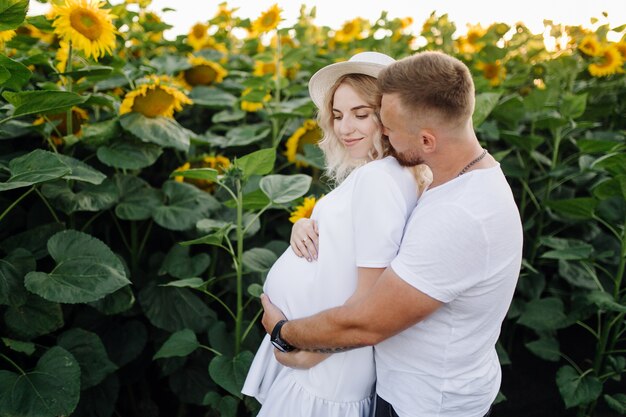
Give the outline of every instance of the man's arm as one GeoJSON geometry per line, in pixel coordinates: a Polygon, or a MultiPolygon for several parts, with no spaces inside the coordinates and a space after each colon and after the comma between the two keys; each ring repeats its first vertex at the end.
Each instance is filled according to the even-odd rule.
{"type": "MultiPolygon", "coordinates": [[[[281,337],[289,343],[300,349],[326,352],[341,351],[364,346],[374,345],[406,329],[425,318],[443,304],[421,292],[400,278],[391,268],[387,268],[366,294],[342,306],[326,310],[312,316],[287,322],[282,328],[281,337]]],[[[267,332],[271,332],[277,322],[285,316],[274,306],[266,296],[261,296],[264,309],[263,324],[267,332]]]]}

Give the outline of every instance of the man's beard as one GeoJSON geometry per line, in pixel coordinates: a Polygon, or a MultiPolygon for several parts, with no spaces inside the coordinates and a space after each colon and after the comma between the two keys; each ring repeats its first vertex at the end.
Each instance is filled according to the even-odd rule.
{"type": "Polygon", "coordinates": [[[397,152],[392,146],[390,149],[390,154],[398,161],[401,166],[407,167],[411,167],[419,165],[425,162],[415,151],[409,151],[402,153],[397,152]]]}

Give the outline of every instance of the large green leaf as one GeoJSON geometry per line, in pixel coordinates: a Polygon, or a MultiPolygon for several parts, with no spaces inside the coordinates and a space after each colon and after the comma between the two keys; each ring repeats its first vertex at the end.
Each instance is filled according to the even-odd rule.
{"type": "Polygon", "coordinates": [[[161,189],[166,197],[166,201],[154,210],[153,217],[156,223],[167,229],[180,231],[192,229],[198,220],[205,218],[211,210],[216,210],[220,206],[218,201],[214,197],[190,184],[173,181],[167,181],[161,189]]]}
{"type": "Polygon", "coordinates": [[[556,362],[561,359],[560,351],[559,342],[557,338],[553,337],[541,337],[540,339],[533,341],[529,342],[525,344],[528,349],[536,355],[541,358],[548,361],[556,362]]]}
{"type": "Polygon", "coordinates": [[[96,185],[101,184],[106,179],[106,175],[87,164],[79,160],[69,156],[61,154],[57,154],[57,156],[60,160],[71,168],[71,173],[64,176],[64,179],[71,180],[75,180],[96,185]]]}
{"type": "Polygon", "coordinates": [[[121,130],[118,118],[113,118],[115,119],[107,120],[100,122],[87,124],[82,126],[82,131],[81,142],[88,144],[88,145],[99,146],[103,145],[114,139],[121,137],[121,130]]]}
{"type": "Polygon", "coordinates": [[[618,393],[613,395],[605,394],[603,397],[607,403],[610,407],[621,415],[626,415],[626,394],[618,393]]]}
{"type": "Polygon", "coordinates": [[[64,323],[62,311],[59,304],[50,302],[40,297],[30,293],[24,304],[18,307],[9,307],[6,311],[4,317],[7,328],[20,337],[28,340],[40,336],[48,334],[62,327],[64,323]]]}
{"type": "Polygon", "coordinates": [[[106,350],[100,338],[97,334],[78,328],[73,328],[60,335],[57,341],[58,345],[62,347],[71,353],[79,363],[81,371],[80,377],[82,390],[98,385],[110,374],[116,370],[117,366],[109,360],[106,350]]]}
{"type": "Polygon", "coordinates": [[[264,175],[272,172],[276,157],[276,150],[273,148],[266,148],[268,149],[263,149],[253,152],[235,160],[235,166],[241,170],[243,174],[243,178],[246,179],[253,175],[264,175]]]}
{"type": "Polygon", "coordinates": [[[64,181],[60,181],[47,183],[42,186],[42,194],[54,203],[55,207],[60,209],[67,214],[71,214],[80,211],[96,212],[108,209],[114,205],[118,200],[117,188],[113,182],[108,179],[101,184],[97,185],[77,183],[75,186],[76,190],[73,190],[68,182],[64,181]]]}
{"type": "Polygon", "coordinates": [[[143,309],[146,316],[154,326],[172,332],[188,328],[197,333],[206,330],[210,324],[216,317],[215,312],[208,308],[206,304],[189,289],[158,285],[154,280],[139,293],[139,302],[143,309]]]}
{"type": "Polygon", "coordinates": [[[310,187],[312,179],[310,176],[304,174],[284,175],[276,174],[263,177],[260,182],[260,188],[270,199],[273,203],[282,204],[290,202],[302,196],[307,193],[310,187]]]}
{"type": "Polygon", "coordinates": [[[598,201],[592,198],[571,198],[573,199],[552,200],[546,201],[546,206],[567,218],[578,220],[588,220],[593,218],[598,201]]]}
{"type": "Polygon", "coordinates": [[[575,261],[570,261],[559,259],[558,263],[559,269],[559,275],[572,285],[582,288],[590,289],[594,289],[598,288],[598,280],[596,274],[594,265],[587,265],[583,262],[575,261]]]}
{"type": "Polygon", "coordinates": [[[50,349],[41,357],[33,370],[24,374],[18,374],[0,369],[0,390],[3,394],[0,398],[0,415],[7,416],[52,417],[72,414],[79,400],[80,394],[80,368],[78,363],[71,353],[60,347],[56,346],[50,349]]]}
{"type": "Polygon", "coordinates": [[[195,334],[191,329],[184,329],[172,334],[165,342],[152,358],[154,359],[176,357],[186,357],[194,351],[200,346],[195,334]]]}
{"type": "Polygon", "coordinates": [[[9,162],[9,169],[11,173],[11,177],[5,182],[0,184],[0,191],[4,191],[22,187],[27,187],[39,183],[49,181],[60,178],[71,173],[71,167],[60,159],[57,154],[40,149],[37,149],[27,154],[13,159],[9,162]]]}
{"type": "Polygon", "coordinates": [[[264,272],[270,269],[272,265],[273,265],[277,258],[276,254],[272,251],[268,249],[258,247],[245,251],[243,254],[243,264],[246,269],[258,272],[264,272]]]}
{"type": "Polygon", "coordinates": [[[561,328],[567,325],[567,317],[564,312],[563,302],[558,298],[545,298],[530,301],[526,304],[525,309],[519,318],[518,323],[526,326],[538,331],[553,330],[561,328]]]}
{"type": "Polygon", "coordinates": [[[97,151],[97,156],[100,161],[109,166],[116,168],[137,170],[151,166],[159,157],[164,150],[159,146],[154,144],[138,142],[129,140],[115,142],[109,145],[99,147],[97,151]]]}
{"type": "Polygon", "coordinates": [[[498,103],[498,101],[501,97],[501,93],[482,93],[476,95],[476,99],[474,112],[472,117],[473,119],[473,125],[478,128],[486,119],[498,103]]]}
{"type": "Polygon", "coordinates": [[[594,250],[593,246],[585,242],[574,239],[566,239],[550,237],[541,238],[541,243],[553,249],[542,254],[541,258],[551,259],[574,260],[583,260],[590,257],[594,250]]]}
{"type": "Polygon", "coordinates": [[[112,320],[107,323],[107,329],[101,336],[109,357],[119,368],[130,363],[137,358],[144,352],[148,339],[148,332],[145,324],[137,320],[126,321],[121,323],[117,320],[112,320]]]}
{"type": "Polygon", "coordinates": [[[56,262],[56,266],[50,273],[38,272],[30,272],[26,277],[25,284],[27,289],[50,301],[65,303],[78,303],[95,301],[129,284],[124,267],[119,258],[101,241],[87,234],[72,229],[55,234],[48,242],[48,249],[51,256],[56,262]]]}
{"type": "Polygon", "coordinates": [[[0,69],[4,70],[9,75],[4,80],[0,80],[0,87],[7,89],[18,91],[27,83],[33,73],[28,68],[20,63],[9,58],[2,54],[0,54],[0,69]]]}
{"type": "Polygon", "coordinates": [[[135,296],[130,286],[125,286],[99,300],[90,303],[88,304],[102,313],[108,315],[115,315],[130,310],[135,303],[135,296]]]}
{"type": "Polygon", "coordinates": [[[22,248],[18,248],[3,259],[0,259],[0,304],[16,306],[24,305],[28,295],[24,286],[24,277],[28,272],[33,271],[36,267],[36,262],[31,253],[22,248]]]}
{"type": "Polygon", "coordinates": [[[562,102],[559,108],[560,113],[565,117],[569,118],[576,119],[583,115],[585,111],[588,93],[582,94],[568,94],[564,95],[562,102]]]}
{"type": "Polygon", "coordinates": [[[117,174],[113,179],[118,190],[119,198],[119,202],[115,209],[115,214],[120,218],[126,220],[145,220],[151,218],[157,207],[161,206],[162,202],[162,193],[158,190],[151,187],[147,182],[140,178],[132,175],[127,175],[117,174]]]}
{"type": "Polygon", "coordinates": [[[0,31],[5,31],[18,28],[26,18],[29,2],[28,0],[0,0],[0,31]]]}
{"type": "Polygon", "coordinates": [[[140,113],[133,112],[120,117],[120,123],[122,128],[131,133],[144,142],[157,144],[163,147],[170,147],[185,152],[189,151],[190,140],[195,134],[181,126],[176,120],[168,117],[156,117],[152,118],[144,116],[140,113]]]}
{"type": "Polygon", "coordinates": [[[88,96],[82,96],[71,92],[52,90],[53,91],[38,90],[36,91],[14,92],[4,92],[2,95],[7,101],[15,106],[14,117],[36,114],[58,113],[70,109],[74,106],[84,103],[88,98],[88,96]]]}
{"type": "Polygon", "coordinates": [[[212,379],[219,385],[225,389],[231,394],[239,398],[242,398],[241,390],[254,356],[250,351],[243,351],[233,358],[224,355],[213,358],[209,366],[209,373],[212,379]]]}
{"type": "Polygon", "coordinates": [[[23,353],[29,356],[33,354],[36,350],[36,346],[34,343],[28,342],[19,341],[11,339],[5,338],[1,338],[2,343],[7,347],[17,352],[23,353]]]}
{"type": "Polygon", "coordinates": [[[218,88],[202,86],[195,86],[192,90],[189,96],[193,101],[194,105],[197,105],[206,107],[219,109],[220,108],[232,108],[238,99],[235,96],[218,88]]]}
{"type": "Polygon", "coordinates": [[[81,392],[80,401],[73,416],[90,417],[112,417],[115,411],[120,389],[119,379],[117,374],[110,374],[105,381],[97,386],[90,388],[81,392]]]}
{"type": "Polygon", "coordinates": [[[598,290],[590,292],[587,296],[589,300],[593,303],[600,309],[604,311],[612,311],[622,313],[626,313],[626,305],[620,303],[610,294],[607,292],[598,290]]]}
{"type": "Polygon", "coordinates": [[[600,395],[602,391],[602,384],[598,378],[589,373],[581,375],[571,366],[565,365],[558,370],[556,377],[557,385],[567,408],[588,404],[596,400],[600,395]]]}
{"type": "Polygon", "coordinates": [[[198,277],[209,267],[211,260],[209,255],[205,253],[199,253],[193,256],[190,255],[190,250],[189,246],[182,246],[178,244],[174,244],[170,249],[164,260],[159,273],[162,274],[167,274],[180,279],[198,277]]]}
{"type": "Polygon", "coordinates": [[[243,146],[258,142],[267,137],[271,131],[271,127],[266,123],[260,123],[256,124],[250,124],[230,129],[226,134],[227,142],[228,146],[243,146]]]}
{"type": "Polygon", "coordinates": [[[27,250],[38,260],[48,255],[46,244],[49,238],[56,233],[65,229],[64,225],[59,223],[49,223],[33,227],[20,233],[15,234],[9,237],[0,243],[0,248],[6,252],[11,252],[15,248],[22,248],[27,250]]]}

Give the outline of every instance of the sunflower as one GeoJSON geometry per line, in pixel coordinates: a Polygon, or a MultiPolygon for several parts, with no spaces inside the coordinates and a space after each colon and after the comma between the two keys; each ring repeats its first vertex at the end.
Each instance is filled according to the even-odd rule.
{"type": "MultiPolygon", "coordinates": [[[[231,163],[227,157],[218,154],[218,155],[205,156],[201,159],[187,162],[175,170],[180,172],[195,168],[211,168],[217,170],[218,174],[222,174],[230,167],[231,163]]],[[[214,181],[188,178],[179,175],[174,177],[174,180],[178,182],[186,182],[192,184],[201,189],[208,192],[212,192],[216,189],[214,181]]]]}
{"type": "Polygon", "coordinates": [[[476,65],[477,69],[481,70],[484,76],[489,82],[491,86],[499,86],[506,77],[506,69],[499,59],[494,62],[490,63],[486,63],[480,62],[476,65]]]}
{"type": "Polygon", "coordinates": [[[189,61],[192,67],[181,72],[178,79],[183,85],[189,89],[191,89],[195,86],[204,85],[206,86],[221,83],[228,72],[221,65],[217,63],[198,56],[190,56],[189,61]]]}
{"type": "Polygon", "coordinates": [[[321,132],[316,122],[311,119],[307,119],[294,133],[286,142],[286,149],[283,154],[286,156],[288,161],[294,163],[298,167],[306,167],[308,164],[298,159],[296,155],[304,153],[304,145],[311,144],[317,144],[321,137],[321,132]]]}
{"type": "Polygon", "coordinates": [[[120,115],[131,112],[138,112],[147,117],[155,117],[160,116],[173,117],[174,111],[181,111],[184,104],[192,104],[192,101],[182,92],[177,88],[173,86],[168,77],[151,75],[147,78],[146,82],[140,85],[134,90],[126,94],[120,106],[120,115]]]}
{"type": "Polygon", "coordinates": [[[251,24],[252,32],[258,35],[268,32],[276,28],[282,19],[280,15],[282,10],[277,6],[279,5],[275,4],[269,9],[263,13],[251,24]]]}
{"type": "Polygon", "coordinates": [[[237,10],[237,8],[232,9],[228,9],[226,1],[218,5],[218,10],[213,18],[210,22],[215,24],[222,29],[232,26],[233,12],[237,10]]]}
{"type": "Polygon", "coordinates": [[[615,45],[612,44],[605,47],[601,50],[599,62],[592,63],[588,66],[588,70],[591,75],[595,77],[603,77],[615,74],[619,72],[624,72],[623,67],[624,59],[615,45]]]}
{"type": "Polygon", "coordinates": [[[358,18],[354,19],[343,24],[342,28],[335,33],[335,40],[339,42],[346,43],[359,39],[362,31],[363,31],[363,24],[362,19],[358,18]]]}
{"type": "Polygon", "coordinates": [[[0,46],[1,46],[6,42],[7,42],[13,38],[16,34],[16,31],[14,30],[8,30],[4,31],[0,31],[0,46]]]}
{"type": "MultiPolygon", "coordinates": [[[[288,35],[281,35],[280,38],[280,44],[283,48],[286,46],[293,48],[295,48],[298,46],[297,42],[292,36],[288,35]]],[[[277,48],[279,38],[275,35],[271,38],[270,42],[270,46],[273,48],[277,48]]]]}
{"type": "Polygon", "coordinates": [[[247,88],[242,92],[241,99],[241,109],[247,112],[257,112],[263,108],[265,103],[271,100],[271,95],[265,90],[247,88]]]}
{"type": "Polygon", "coordinates": [[[67,65],[67,61],[69,57],[69,43],[64,41],[60,41],[59,46],[56,52],[56,62],[57,60],[56,68],[61,72],[65,72],[66,67],[67,65]]]}
{"type": "Polygon", "coordinates": [[[481,41],[483,37],[486,33],[486,30],[480,25],[468,25],[466,36],[457,38],[457,47],[461,53],[467,53],[472,54],[480,51],[485,45],[485,43],[481,41]]]}
{"type": "MultiPolygon", "coordinates": [[[[276,63],[273,61],[268,62],[264,61],[255,61],[253,75],[262,77],[271,73],[275,78],[277,73],[276,68],[276,63]]],[[[285,69],[281,62],[279,66],[281,75],[285,75],[285,69]]]]}
{"type": "Polygon", "coordinates": [[[196,51],[203,48],[210,38],[208,32],[209,27],[207,25],[200,23],[196,23],[190,30],[187,37],[187,43],[196,51]]]}
{"type": "MultiPolygon", "coordinates": [[[[191,168],[191,164],[188,162],[184,162],[186,163],[179,167],[174,171],[179,171],[179,172],[188,170],[191,168]]],[[[174,179],[177,182],[183,182],[185,181],[185,177],[181,176],[175,176],[174,179]]]]}
{"type": "Polygon", "coordinates": [[[107,53],[111,54],[115,46],[115,36],[117,32],[112,22],[113,15],[107,10],[100,7],[106,3],[98,3],[93,0],[66,0],[60,5],[53,4],[53,12],[55,20],[52,24],[55,28],[55,32],[64,42],[71,42],[73,47],[83,51],[88,58],[92,56],[96,60],[107,53]]]}
{"type": "Polygon", "coordinates": [[[626,41],[619,41],[621,42],[616,42],[614,45],[617,49],[621,55],[624,60],[626,60],[626,41]]]}
{"type": "Polygon", "coordinates": [[[602,47],[600,43],[595,35],[586,35],[583,39],[578,46],[578,49],[585,54],[589,56],[601,56],[602,52],[602,47]]]}
{"type": "Polygon", "coordinates": [[[57,146],[62,145],[64,142],[63,138],[71,134],[77,137],[82,136],[82,125],[89,117],[87,111],[78,107],[72,107],[72,131],[68,132],[67,121],[67,114],[66,112],[48,115],[46,118],[42,117],[37,118],[33,123],[33,125],[39,125],[48,121],[54,124],[54,127],[50,137],[57,146]]]}
{"type": "Polygon", "coordinates": [[[303,218],[310,218],[317,201],[316,197],[305,197],[301,205],[296,206],[289,219],[290,223],[295,223],[299,220],[303,218]]]}

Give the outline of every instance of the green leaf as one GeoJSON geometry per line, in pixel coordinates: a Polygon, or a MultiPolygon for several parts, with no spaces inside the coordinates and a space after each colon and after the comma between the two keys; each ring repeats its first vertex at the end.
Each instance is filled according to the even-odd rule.
{"type": "Polygon", "coordinates": [[[604,311],[612,311],[622,313],[626,313],[626,305],[621,304],[617,301],[614,298],[610,293],[600,290],[596,290],[598,291],[593,291],[587,295],[588,299],[593,303],[600,309],[604,311]]]}
{"type": "Polygon", "coordinates": [[[237,97],[225,91],[214,87],[197,86],[192,89],[188,97],[192,99],[194,105],[202,106],[216,109],[223,108],[233,108],[233,107],[237,101],[237,97]]]}
{"type": "Polygon", "coordinates": [[[117,366],[110,361],[104,346],[100,338],[97,334],[78,328],[73,328],[61,334],[57,341],[58,345],[70,352],[79,363],[81,372],[80,377],[82,390],[98,385],[110,374],[117,370],[117,366]]]}
{"type": "Polygon", "coordinates": [[[194,227],[197,221],[206,217],[210,211],[218,209],[220,204],[214,197],[190,184],[172,181],[167,181],[163,186],[162,190],[167,200],[156,208],[153,214],[153,218],[157,224],[167,229],[179,231],[188,230],[194,227]]]}
{"type": "Polygon", "coordinates": [[[626,415],[626,394],[619,393],[613,395],[605,394],[603,397],[607,404],[611,408],[617,412],[622,415],[626,415]]]}
{"type": "Polygon", "coordinates": [[[227,146],[243,146],[258,142],[267,137],[271,131],[271,127],[266,123],[260,123],[256,124],[250,124],[230,129],[226,134],[227,141],[227,146]]]}
{"type": "Polygon", "coordinates": [[[0,243],[0,248],[6,252],[11,252],[15,248],[21,248],[26,250],[32,254],[36,260],[43,258],[48,254],[46,246],[46,243],[51,236],[64,229],[64,225],[57,223],[50,223],[32,227],[23,232],[12,235],[0,243]]]}
{"type": "Polygon", "coordinates": [[[106,76],[110,74],[114,71],[114,68],[109,66],[93,65],[89,65],[74,71],[61,73],[59,75],[69,76],[76,80],[84,77],[95,76],[106,76]]]}
{"type": "Polygon", "coordinates": [[[481,93],[476,95],[475,109],[473,115],[472,115],[474,127],[479,127],[486,119],[498,103],[502,93],[481,93]]]}
{"type": "Polygon", "coordinates": [[[211,262],[210,256],[204,253],[200,253],[190,257],[190,248],[187,246],[182,246],[175,243],[170,249],[164,260],[159,273],[161,275],[168,274],[176,278],[182,279],[200,276],[209,266],[211,262]]]}
{"type": "Polygon", "coordinates": [[[172,334],[156,353],[153,357],[153,359],[176,357],[186,357],[194,351],[200,346],[195,334],[191,329],[184,329],[172,334]]]}
{"type": "Polygon", "coordinates": [[[99,417],[113,417],[118,399],[118,395],[120,391],[120,383],[117,374],[111,374],[99,385],[88,389],[81,392],[80,400],[75,412],[72,416],[99,417]]]}
{"type": "Polygon", "coordinates": [[[190,140],[195,134],[181,126],[176,120],[168,117],[155,117],[153,118],[147,117],[140,113],[133,112],[123,115],[120,119],[120,123],[123,129],[131,133],[144,142],[157,144],[163,147],[170,147],[185,152],[189,151],[190,140]]]}
{"type": "Polygon", "coordinates": [[[239,109],[226,109],[213,115],[211,120],[213,124],[225,123],[243,120],[245,118],[246,112],[239,109]]]}
{"type": "Polygon", "coordinates": [[[187,278],[169,282],[162,286],[169,286],[181,288],[192,288],[196,289],[204,287],[208,283],[197,277],[193,277],[191,278],[187,278]]]}
{"type": "Polygon", "coordinates": [[[67,181],[60,181],[47,183],[42,186],[41,190],[43,195],[50,200],[54,202],[55,207],[60,209],[67,214],[81,211],[96,212],[108,209],[114,205],[118,200],[117,189],[113,181],[107,180],[100,185],[84,184],[79,183],[75,184],[76,191],[73,190],[67,181]]]}
{"type": "Polygon", "coordinates": [[[169,177],[181,177],[200,180],[211,181],[216,181],[219,174],[217,170],[212,168],[190,168],[192,169],[180,170],[176,170],[171,173],[169,177]]]}
{"type": "Polygon", "coordinates": [[[9,169],[11,173],[11,177],[5,182],[0,184],[0,192],[17,188],[26,187],[39,183],[57,179],[71,173],[71,168],[59,158],[56,154],[41,149],[37,149],[27,154],[13,159],[9,162],[9,169]]]}
{"type": "Polygon", "coordinates": [[[128,140],[114,142],[110,145],[98,147],[97,156],[100,161],[106,165],[115,168],[135,170],[145,168],[153,165],[163,152],[163,149],[157,145],[148,143],[144,143],[128,140]]]}
{"type": "Polygon", "coordinates": [[[566,94],[563,98],[563,100],[559,108],[560,113],[565,117],[573,119],[576,119],[583,115],[585,111],[588,93],[587,93],[577,95],[573,94],[566,94]]]}
{"type": "Polygon", "coordinates": [[[27,293],[23,283],[25,275],[36,268],[36,262],[31,253],[24,249],[19,247],[3,259],[0,260],[0,305],[6,305],[19,306],[24,304],[27,298],[27,293]]]}
{"type": "Polygon", "coordinates": [[[567,261],[559,258],[559,275],[572,285],[582,288],[589,289],[596,289],[598,285],[593,278],[596,277],[595,268],[593,265],[589,265],[588,269],[583,267],[581,262],[567,261]]]}
{"type": "Polygon", "coordinates": [[[268,271],[278,258],[275,253],[268,249],[257,247],[258,248],[253,248],[243,253],[243,264],[246,269],[253,271],[259,272],[263,272],[268,271]]]}
{"type": "Polygon", "coordinates": [[[57,156],[60,160],[71,168],[71,173],[64,176],[64,179],[71,180],[75,180],[92,184],[97,185],[102,183],[106,177],[106,175],[87,164],[79,160],[69,156],[61,154],[57,154],[57,156]]]}
{"type": "Polygon", "coordinates": [[[131,309],[135,303],[135,296],[130,286],[125,286],[99,300],[89,303],[89,305],[106,315],[113,315],[125,312],[131,309]]]}
{"type": "Polygon", "coordinates": [[[63,348],[56,346],[48,350],[39,360],[34,370],[23,374],[18,374],[0,369],[0,392],[4,393],[0,399],[0,415],[15,416],[29,416],[52,417],[72,414],[78,403],[80,395],[80,367],[75,358],[63,348]]]}
{"type": "Polygon", "coordinates": [[[541,255],[542,258],[549,259],[576,260],[582,260],[587,259],[590,257],[594,250],[593,246],[585,242],[574,239],[567,239],[555,238],[549,237],[551,238],[541,238],[541,242],[545,245],[554,249],[551,251],[547,251],[541,255]]]}
{"type": "Polygon", "coordinates": [[[201,244],[206,244],[216,246],[221,246],[227,231],[230,227],[230,224],[221,229],[209,234],[196,239],[180,242],[180,245],[186,246],[190,245],[201,244]]]}
{"type": "Polygon", "coordinates": [[[239,398],[242,398],[241,390],[254,355],[248,351],[243,351],[233,358],[225,356],[218,356],[212,359],[209,368],[209,373],[212,379],[219,385],[233,395],[239,398]]]}
{"type": "Polygon", "coordinates": [[[310,187],[312,179],[310,176],[304,174],[284,175],[276,174],[263,177],[260,182],[260,188],[270,199],[273,203],[282,204],[290,202],[302,196],[307,193],[310,187]]]}
{"type": "Polygon", "coordinates": [[[113,119],[100,122],[87,124],[82,126],[82,133],[81,142],[95,146],[100,146],[105,144],[112,140],[121,136],[121,130],[118,119],[113,119]]]}
{"type": "Polygon", "coordinates": [[[556,378],[557,385],[567,408],[588,404],[596,400],[600,395],[602,391],[602,383],[594,376],[588,373],[582,376],[571,366],[565,365],[558,370],[556,378]]]}
{"type": "Polygon", "coordinates": [[[2,95],[7,101],[16,107],[12,117],[17,117],[34,114],[39,114],[58,113],[70,109],[74,106],[84,103],[88,98],[88,96],[82,96],[77,94],[64,91],[54,91],[39,90],[35,91],[15,92],[4,92],[2,95]]]}
{"type": "Polygon", "coordinates": [[[264,291],[263,286],[257,283],[253,283],[248,286],[247,290],[248,294],[254,297],[259,298],[260,296],[264,291]]]}
{"type": "Polygon", "coordinates": [[[118,191],[119,197],[118,203],[115,209],[116,216],[121,219],[134,221],[139,220],[145,220],[151,218],[157,207],[161,206],[163,197],[160,191],[153,188],[144,180],[136,176],[117,174],[113,179],[118,191]]]}
{"type": "Polygon", "coordinates": [[[567,218],[578,220],[588,220],[594,218],[594,213],[598,203],[598,201],[592,198],[570,198],[572,199],[552,200],[546,201],[546,206],[567,218]]]}
{"type": "Polygon", "coordinates": [[[0,87],[11,90],[20,91],[30,78],[32,73],[26,66],[21,63],[11,59],[0,53],[0,67],[8,76],[0,81],[0,87]]]}
{"type": "Polygon", "coordinates": [[[556,362],[560,360],[560,348],[558,339],[554,337],[541,337],[540,339],[530,342],[526,343],[525,346],[533,353],[537,356],[547,361],[556,362]]]}
{"type": "Polygon", "coordinates": [[[276,157],[276,151],[273,147],[256,151],[236,159],[234,165],[242,171],[244,180],[253,175],[264,175],[272,172],[276,157]]]}
{"type": "Polygon", "coordinates": [[[120,368],[130,363],[141,355],[145,351],[148,339],[148,332],[145,324],[137,320],[132,320],[123,322],[110,320],[107,324],[107,330],[101,337],[107,351],[109,358],[120,368]]]}
{"type": "Polygon", "coordinates": [[[6,338],[1,338],[1,339],[5,346],[17,352],[23,353],[29,356],[33,354],[36,349],[36,344],[29,342],[24,342],[6,338]]]}
{"type": "Polygon", "coordinates": [[[28,0],[0,0],[0,31],[12,30],[18,28],[26,18],[29,2],[28,0]]]}
{"type": "Polygon", "coordinates": [[[28,290],[39,295],[47,300],[64,303],[77,303],[95,301],[129,284],[124,267],[118,257],[101,241],[87,234],[73,230],[67,230],[55,234],[48,242],[48,249],[51,256],[56,262],[56,266],[50,273],[38,272],[31,272],[26,275],[25,285],[28,290]]]}
{"type": "Polygon", "coordinates": [[[216,314],[199,298],[190,290],[186,288],[178,288],[171,286],[162,286],[153,281],[139,293],[139,302],[146,316],[154,326],[172,332],[188,328],[197,333],[206,331],[212,321],[215,320],[216,314]]]}
{"type": "Polygon", "coordinates": [[[9,307],[6,311],[4,317],[7,327],[20,338],[29,339],[48,334],[62,327],[64,323],[62,311],[59,304],[50,302],[30,293],[24,304],[18,307],[9,307]]]}
{"type": "Polygon", "coordinates": [[[564,312],[563,302],[557,298],[544,298],[542,299],[532,300],[526,304],[525,308],[518,321],[518,323],[531,328],[537,331],[555,330],[566,326],[567,317],[564,312]]]}

